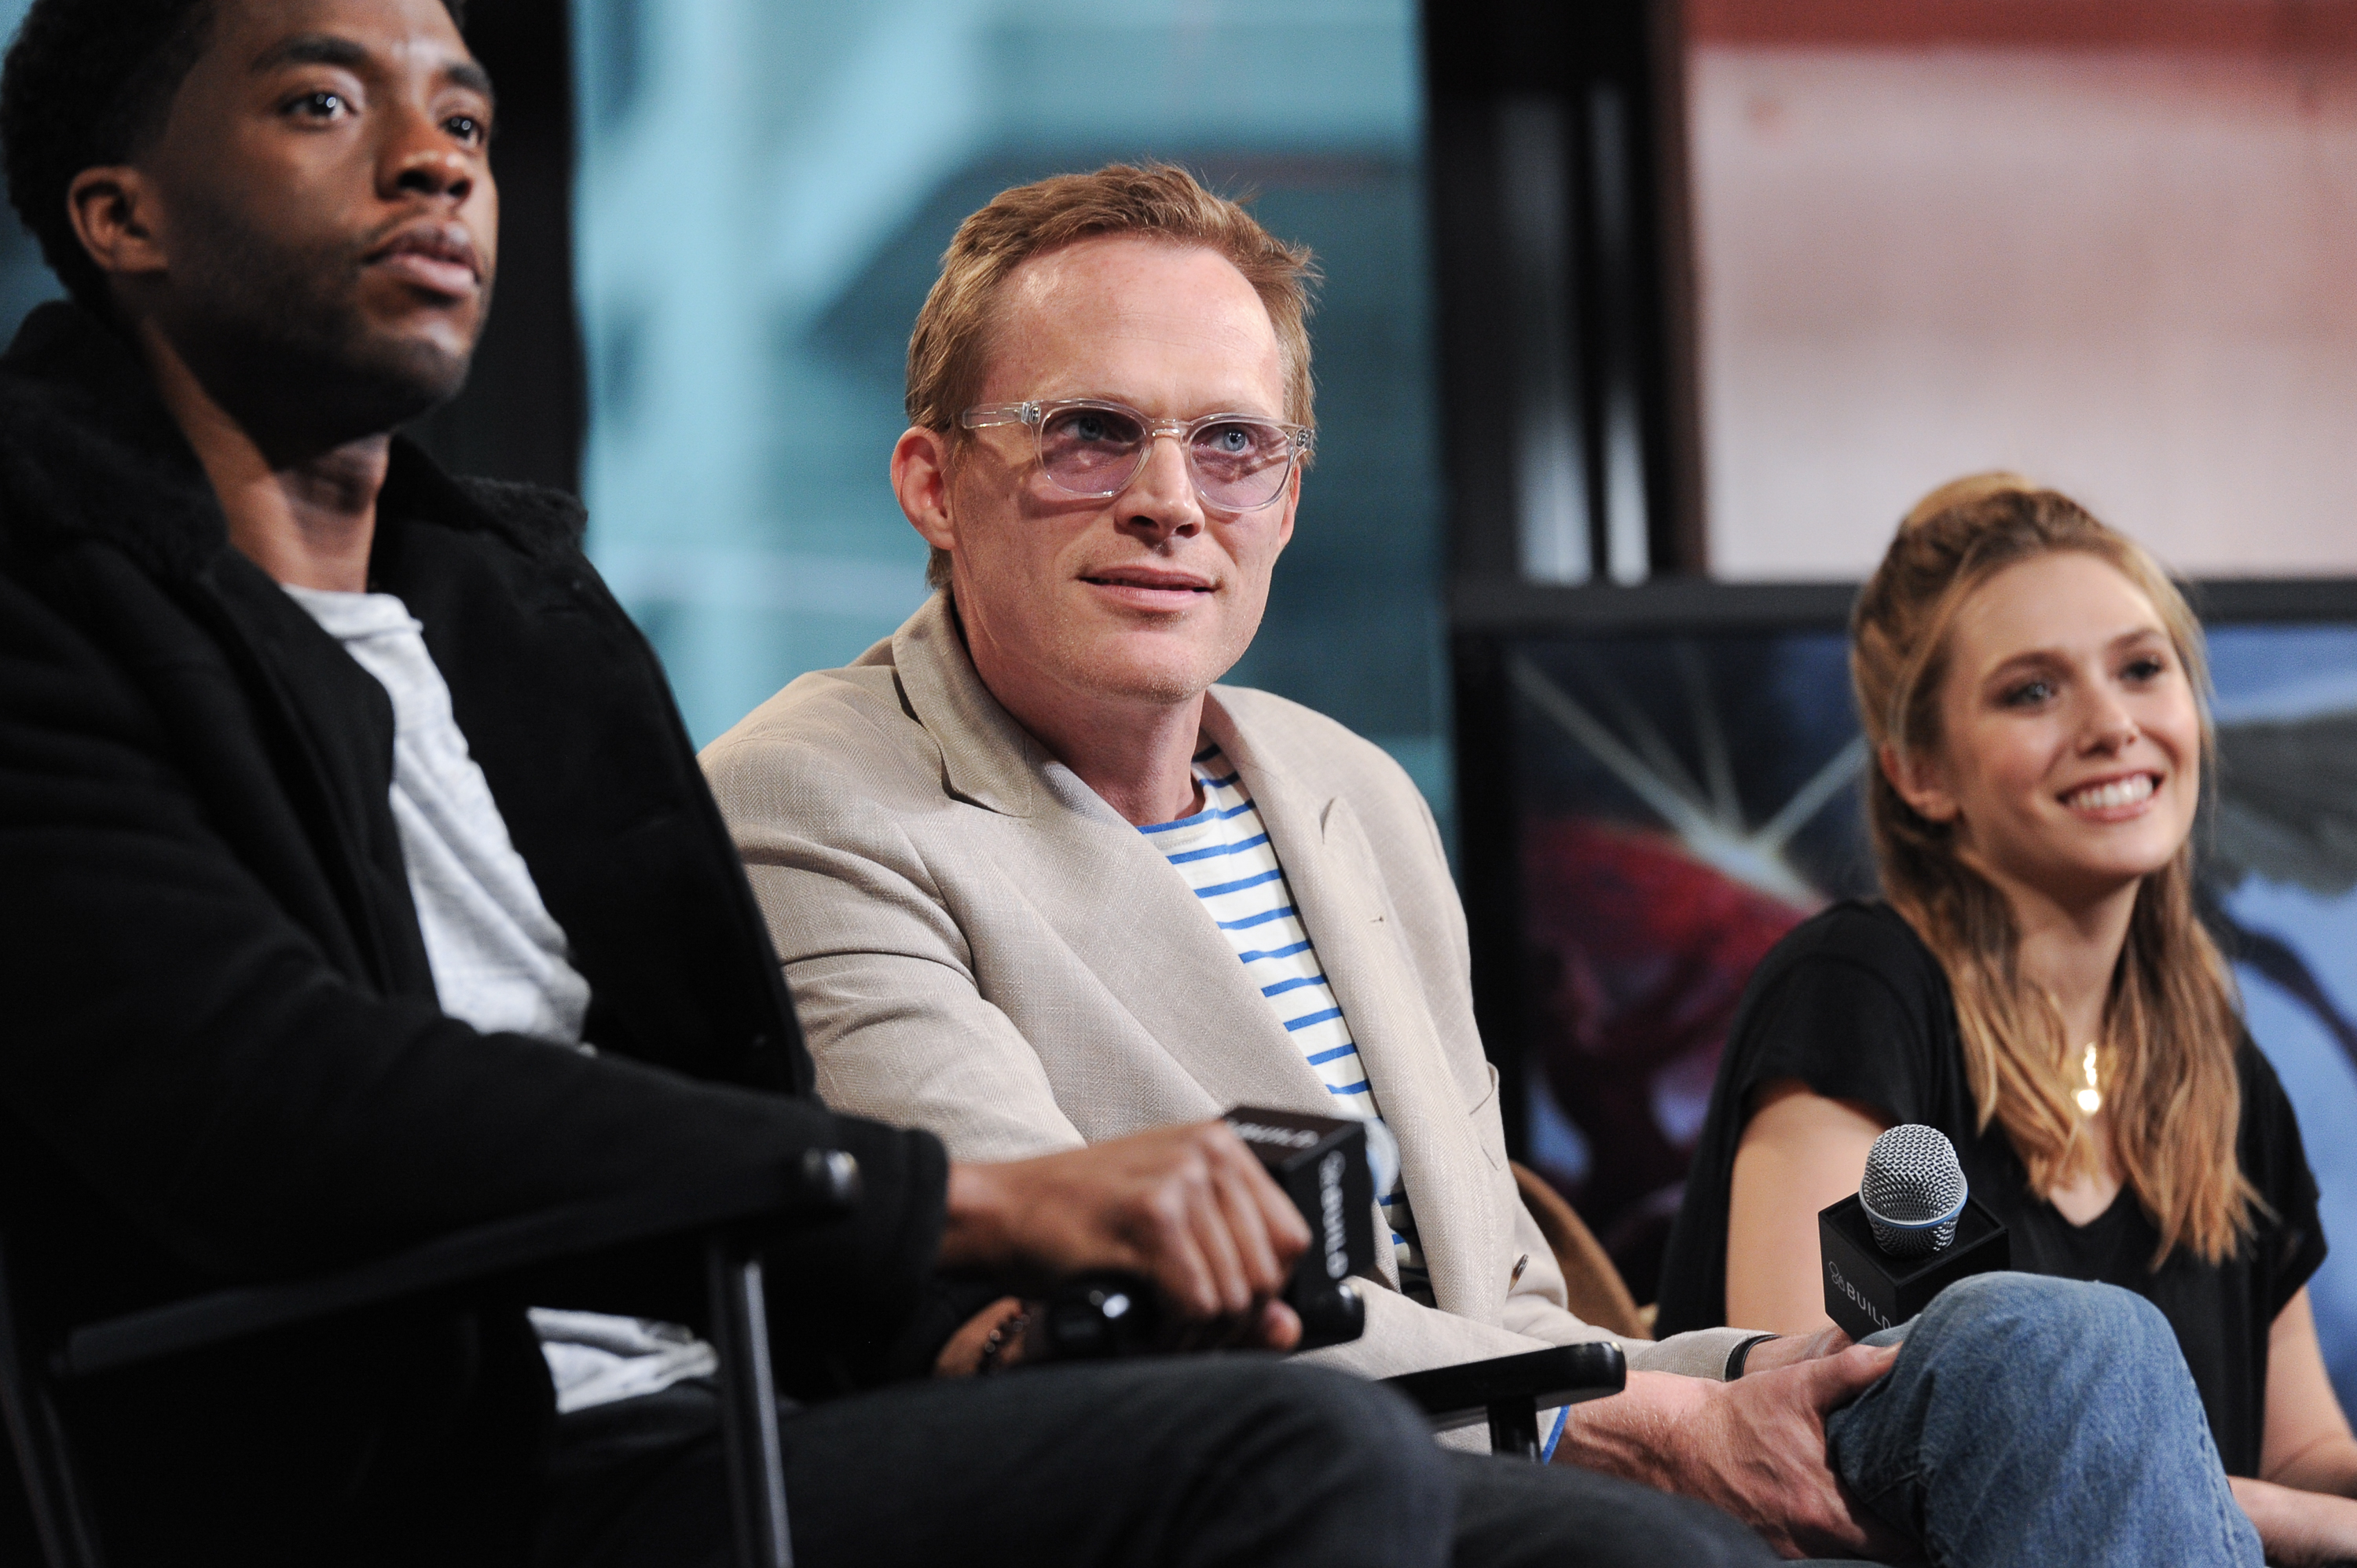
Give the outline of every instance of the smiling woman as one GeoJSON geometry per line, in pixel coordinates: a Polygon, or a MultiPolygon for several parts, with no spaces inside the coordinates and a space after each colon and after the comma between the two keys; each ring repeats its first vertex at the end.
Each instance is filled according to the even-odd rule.
{"type": "Polygon", "coordinates": [[[2125,1176],[2160,1226],[2160,1252],[2182,1240],[2212,1262],[2230,1250],[2247,1223],[2247,1189],[2235,1171],[2234,1015],[2221,959],[2190,911],[2190,836],[2208,740],[2201,628],[2151,557],[2063,498],[2006,476],[1986,476],[1936,491],[1915,510],[1858,606],[1852,659],[1861,713],[1879,764],[1868,811],[1888,892],[1957,984],[1960,1026],[1979,1120],[2000,1122],[2024,1161],[2029,1183],[2082,1223],[2102,1210],[2125,1176]],[[2077,1109],[2075,1075],[2090,1045],[2112,1069],[2111,1108],[2093,1121],[2077,1109]]]}
{"type": "Polygon", "coordinates": [[[1943,486],[1910,512],[1853,612],[1851,665],[1861,720],[1876,758],[1867,811],[1887,903],[1839,905],[1797,929],[1759,966],[1734,1024],[1664,1273],[1659,1325],[1667,1331],[1731,1321],[1795,1332],[1824,1326],[1815,1213],[1856,1189],[1873,1138],[1901,1122],[1937,1126],[1957,1146],[1973,1194],[2009,1227],[2014,1268],[2120,1285],[2150,1298],[2169,1320],[2201,1394],[2218,1451],[2276,1562],[2345,1555],[2357,1541],[2357,1444],[2324,1376],[2305,1287],[2324,1253],[2314,1185],[2289,1101],[2242,1025],[2222,959],[2194,913],[2190,836],[2212,743],[2201,628],[2150,554],[2060,494],[1998,473],[1943,486]]]}

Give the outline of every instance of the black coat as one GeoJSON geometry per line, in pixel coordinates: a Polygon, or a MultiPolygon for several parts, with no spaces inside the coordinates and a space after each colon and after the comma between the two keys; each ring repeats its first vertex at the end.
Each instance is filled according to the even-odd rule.
{"type": "MultiPolygon", "coordinates": [[[[684,1174],[764,1167],[802,1146],[848,1147],[863,1163],[866,1197],[856,1219],[795,1248],[771,1290],[824,1309],[786,1350],[837,1366],[910,1312],[938,1239],[946,1162],[930,1137],[831,1117],[807,1097],[811,1073],[762,922],[651,651],[582,556],[580,508],[552,491],[451,479],[399,440],[381,502],[371,577],[414,613],[512,838],[594,993],[586,1029],[595,1058],[520,1036],[481,1034],[439,1012],[389,809],[393,715],[384,691],[229,540],[213,491],[127,345],[88,316],[62,304],[37,311],[0,364],[0,1217],[41,1298],[81,1320],[230,1283],[282,1277],[394,1249],[457,1227],[684,1174]]],[[[203,1357],[91,1389],[72,1407],[118,1561],[513,1561],[552,1402],[521,1312],[405,1311],[203,1357]]],[[[693,1316],[688,1273],[644,1267],[583,1275],[563,1305],[693,1316]]]]}

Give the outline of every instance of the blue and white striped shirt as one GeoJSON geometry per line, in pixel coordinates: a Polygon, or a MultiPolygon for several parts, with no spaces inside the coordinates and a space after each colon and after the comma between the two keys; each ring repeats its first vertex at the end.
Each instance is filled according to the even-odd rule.
{"type": "MultiPolygon", "coordinates": [[[[1261,818],[1235,770],[1215,746],[1193,759],[1205,807],[1189,817],[1141,829],[1186,881],[1233,949],[1305,1059],[1325,1085],[1338,1114],[1380,1121],[1380,1106],[1346,1020],[1318,962],[1261,818]]],[[[1390,1228],[1404,1293],[1429,1304],[1431,1293],[1404,1182],[1396,1178],[1380,1199],[1390,1228]]]]}

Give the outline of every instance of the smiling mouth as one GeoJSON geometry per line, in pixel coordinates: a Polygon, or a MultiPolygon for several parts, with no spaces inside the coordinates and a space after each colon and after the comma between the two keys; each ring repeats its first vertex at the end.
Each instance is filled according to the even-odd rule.
{"type": "Polygon", "coordinates": [[[2138,773],[2128,777],[2089,785],[2062,798],[2062,802],[2068,809],[2085,811],[2102,811],[2141,804],[2151,798],[2159,784],[2157,776],[2147,773],[2138,773]]]}

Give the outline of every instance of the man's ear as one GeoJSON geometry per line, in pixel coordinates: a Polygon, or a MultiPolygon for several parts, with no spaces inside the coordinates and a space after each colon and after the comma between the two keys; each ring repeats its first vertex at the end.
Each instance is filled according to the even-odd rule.
{"type": "Polygon", "coordinates": [[[902,510],[917,532],[935,549],[954,550],[955,530],[950,505],[950,440],[945,435],[922,427],[910,427],[897,442],[891,456],[891,482],[902,510]]]}
{"type": "Polygon", "coordinates": [[[1886,779],[1911,809],[1930,822],[1944,823],[1955,821],[1961,811],[1953,796],[1948,790],[1935,761],[1921,754],[1902,754],[1893,746],[1886,744],[1878,749],[1878,761],[1886,779]]]}
{"type": "Polygon", "coordinates": [[[81,171],[70,183],[67,196],[70,217],[79,240],[101,271],[115,277],[162,272],[168,263],[158,222],[156,192],[145,175],[129,165],[94,166],[81,171]]]}

